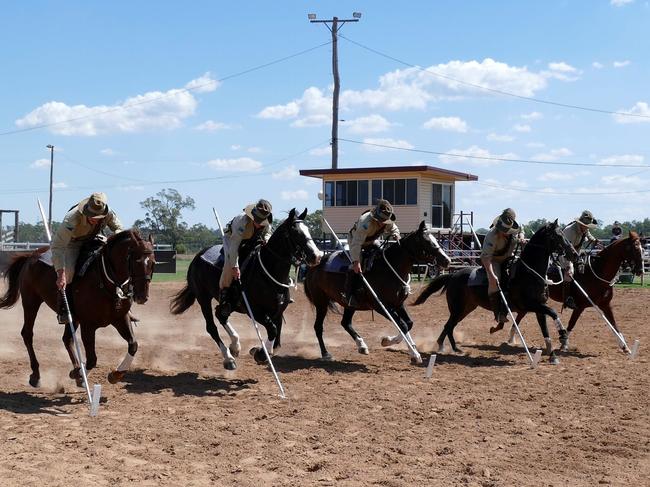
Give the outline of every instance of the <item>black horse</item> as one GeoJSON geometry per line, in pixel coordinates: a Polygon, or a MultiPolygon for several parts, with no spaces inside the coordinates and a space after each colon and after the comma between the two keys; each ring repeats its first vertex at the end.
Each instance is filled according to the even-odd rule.
{"type": "MultiPolygon", "coordinates": [[[[574,261],[577,257],[577,253],[563,235],[556,220],[540,228],[524,247],[520,258],[513,266],[507,294],[508,304],[513,312],[535,312],[546,344],[546,351],[549,355],[551,363],[559,363],[552,346],[546,322],[546,315],[554,320],[559,332],[561,341],[567,340],[567,334],[556,312],[546,304],[548,297],[547,281],[545,277],[551,253],[560,253],[574,261]]],[[[443,352],[445,336],[449,339],[451,346],[456,353],[462,352],[455,342],[453,331],[457,324],[479,306],[487,309],[491,309],[487,291],[487,285],[469,287],[468,282],[474,268],[465,268],[453,274],[447,274],[437,277],[423,290],[414,303],[416,305],[424,303],[429,296],[439,290],[447,293],[447,302],[450,315],[437,341],[439,351],[443,352]]]]}
{"type": "MultiPolygon", "coordinates": [[[[382,302],[402,331],[409,336],[413,323],[403,305],[409,293],[408,281],[412,265],[418,262],[433,263],[436,259],[440,259],[439,264],[445,267],[449,265],[450,260],[431,233],[427,229],[423,220],[418,229],[387,249],[377,250],[372,267],[364,275],[382,302]]],[[[358,305],[354,308],[348,307],[342,292],[345,284],[345,273],[327,272],[325,261],[318,266],[308,269],[304,283],[306,296],[316,309],[314,328],[320,347],[322,359],[331,360],[332,356],[326,348],[323,338],[323,323],[329,307],[335,302],[344,307],[341,324],[356,342],[359,353],[368,354],[368,348],[363,339],[352,326],[352,318],[356,310],[374,310],[386,317],[382,309],[368,292],[359,296],[358,305]]],[[[397,337],[385,337],[381,340],[383,346],[399,343],[401,335],[397,337]]]]}
{"type": "MultiPolygon", "coordinates": [[[[323,255],[315,245],[308,229],[303,220],[308,212],[306,208],[303,213],[296,217],[296,209],[291,209],[288,217],[274,232],[266,245],[262,245],[254,250],[248,264],[242,269],[241,284],[249,301],[254,318],[266,328],[268,337],[266,347],[270,354],[279,347],[283,313],[289,303],[289,274],[292,263],[303,260],[309,265],[317,265],[323,255]]],[[[230,347],[226,347],[220,338],[212,312],[212,299],[219,299],[219,279],[221,270],[201,258],[207,248],[199,252],[193,259],[188,269],[187,278],[187,285],[172,298],[171,312],[176,315],[181,314],[198,301],[205,319],[207,331],[219,347],[224,358],[223,365],[226,370],[236,370],[236,363],[233,357],[237,357],[241,349],[238,334],[228,322],[224,326],[231,339],[230,347]]],[[[254,359],[259,363],[266,363],[266,358],[262,349],[253,349],[254,359]]],[[[235,311],[247,314],[245,304],[242,299],[235,311]]]]}

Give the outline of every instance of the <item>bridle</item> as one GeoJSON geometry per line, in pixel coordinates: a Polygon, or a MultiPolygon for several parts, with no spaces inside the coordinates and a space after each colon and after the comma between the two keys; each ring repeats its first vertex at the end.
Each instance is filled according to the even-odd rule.
{"type": "MultiPolygon", "coordinates": [[[[562,235],[558,235],[562,240],[562,244],[559,245],[559,248],[549,248],[549,245],[540,244],[533,242],[526,243],[526,246],[530,246],[534,248],[541,248],[552,256],[560,250],[562,256],[567,257],[567,251],[571,246],[562,235]]],[[[554,264],[560,268],[560,280],[556,282],[549,279],[546,273],[543,276],[533,268],[526,263],[523,258],[523,254],[519,256],[519,260],[524,266],[528,270],[544,282],[545,286],[553,285],[557,285],[563,282],[563,278],[561,270],[561,266],[557,263],[557,258],[552,257],[554,264]]]]}
{"type": "MultiPolygon", "coordinates": [[[[110,260],[106,258],[110,243],[101,248],[100,257],[102,274],[105,280],[114,287],[114,291],[118,302],[123,300],[130,299],[134,296],[135,283],[142,281],[152,281],[153,272],[144,274],[139,276],[134,276],[134,261],[132,257],[134,253],[133,247],[130,243],[127,255],[127,263],[128,275],[125,281],[120,284],[110,260]]],[[[142,252],[138,252],[138,258],[148,259],[154,254],[153,250],[149,250],[144,248],[142,252]]],[[[140,248],[139,244],[136,239],[136,248],[140,248]]],[[[103,284],[100,283],[100,287],[104,287],[103,284]]]]}

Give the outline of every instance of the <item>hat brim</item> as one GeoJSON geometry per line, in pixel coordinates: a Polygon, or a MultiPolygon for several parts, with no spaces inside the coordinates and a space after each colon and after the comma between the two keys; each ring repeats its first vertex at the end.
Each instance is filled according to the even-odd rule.
{"type": "Polygon", "coordinates": [[[245,214],[249,217],[255,222],[259,224],[265,221],[266,220],[270,224],[272,223],[273,219],[272,213],[268,213],[270,214],[265,218],[260,219],[253,214],[253,210],[255,207],[254,203],[250,205],[246,206],[244,209],[245,214]]]}
{"type": "Polygon", "coordinates": [[[497,219],[496,225],[495,225],[497,230],[504,233],[509,234],[513,234],[518,233],[520,229],[520,225],[515,221],[513,221],[513,223],[511,227],[505,227],[500,220],[501,219],[497,219]]]}
{"type": "Polygon", "coordinates": [[[580,225],[588,228],[589,229],[594,229],[598,227],[597,223],[594,223],[586,224],[579,220],[579,218],[576,218],[574,221],[578,223],[580,225]]]}
{"type": "Polygon", "coordinates": [[[106,205],[104,212],[100,214],[96,214],[90,211],[87,205],[90,199],[91,198],[86,198],[79,203],[77,207],[78,211],[88,218],[98,219],[102,219],[106,217],[108,213],[108,206],[106,205]]]}
{"type": "Polygon", "coordinates": [[[383,219],[377,217],[374,211],[372,211],[370,212],[373,219],[375,219],[375,220],[383,223],[389,220],[394,221],[396,221],[396,217],[394,213],[391,213],[390,217],[383,219]]]}

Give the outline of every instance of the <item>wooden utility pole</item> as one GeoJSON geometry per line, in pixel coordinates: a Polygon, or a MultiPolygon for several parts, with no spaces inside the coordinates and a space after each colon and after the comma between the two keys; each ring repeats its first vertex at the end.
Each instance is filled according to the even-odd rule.
{"type": "Polygon", "coordinates": [[[338,47],[337,43],[339,30],[346,22],[358,22],[361,16],[360,12],[353,12],[353,19],[340,19],[334,16],[332,19],[318,20],[315,14],[307,14],[311,23],[324,23],[331,32],[332,38],[332,69],[334,81],[334,86],[332,106],[332,136],[331,140],[332,158],[332,169],[338,169],[338,135],[340,80],[338,66],[338,47]]]}
{"type": "Polygon", "coordinates": [[[54,146],[50,144],[46,146],[51,152],[51,160],[50,173],[49,196],[49,205],[48,220],[48,224],[49,228],[52,228],[52,213],[53,191],[53,160],[54,146]]]}

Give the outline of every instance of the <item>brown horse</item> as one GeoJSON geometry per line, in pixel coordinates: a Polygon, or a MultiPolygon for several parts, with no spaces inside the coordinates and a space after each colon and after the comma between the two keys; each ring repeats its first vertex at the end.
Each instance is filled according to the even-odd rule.
{"type": "MultiPolygon", "coordinates": [[[[153,251],[153,239],[143,240],[136,230],[126,230],[110,237],[96,258],[81,277],[77,277],[66,289],[71,304],[75,329],[81,326],[81,336],[86,353],[86,367],[88,371],[96,366],[95,333],[97,329],[112,324],[128,343],[128,351],[118,369],[109,373],[108,380],[114,384],[123,378],[138,348],[128,314],[133,299],[140,305],[147,301],[155,261],[153,251]]],[[[30,358],[31,374],[29,380],[31,386],[38,387],[40,378],[39,364],[33,348],[33,330],[36,316],[43,301],[53,310],[57,309],[56,273],[53,267],[38,259],[49,248],[45,247],[32,252],[15,256],[5,275],[9,285],[5,295],[0,298],[0,308],[11,308],[21,295],[24,314],[24,323],[21,333],[30,358]]],[[[69,326],[65,326],[63,340],[73,366],[70,375],[81,386],[80,364],[74,352],[72,334],[69,326]]]]}
{"type": "MultiPolygon", "coordinates": [[[[643,254],[640,239],[636,232],[630,231],[628,237],[618,240],[606,247],[596,256],[587,258],[584,273],[575,273],[574,278],[594,302],[601,310],[613,327],[620,333],[611,308],[611,303],[614,289],[613,285],[617,274],[623,262],[629,262],[633,264],[633,273],[638,276],[643,272],[643,254]]],[[[577,321],[585,309],[592,306],[586,298],[573,283],[571,289],[571,294],[575,300],[576,306],[571,315],[567,329],[567,337],[562,346],[564,352],[569,351],[568,339],[577,321]]],[[[558,302],[563,302],[562,284],[549,286],[549,294],[552,299],[558,302]]],[[[519,324],[526,313],[518,313],[517,320],[519,324]]],[[[624,345],[623,350],[629,352],[624,345]]],[[[511,331],[511,342],[513,332],[511,331]]]]}

